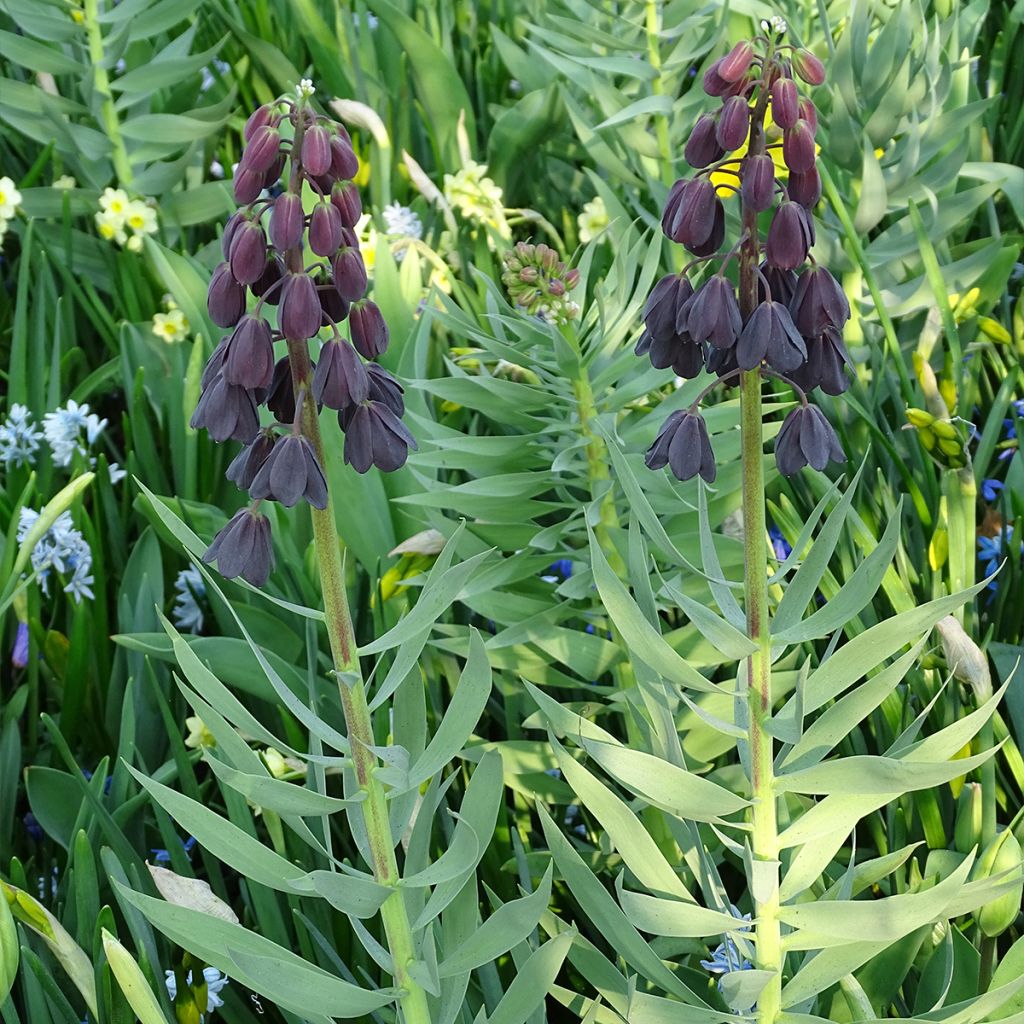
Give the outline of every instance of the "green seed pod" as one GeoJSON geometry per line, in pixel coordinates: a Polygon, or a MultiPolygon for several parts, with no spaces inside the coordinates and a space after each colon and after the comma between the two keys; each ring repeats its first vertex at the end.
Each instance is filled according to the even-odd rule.
{"type": "Polygon", "coordinates": [[[984,850],[972,874],[975,879],[987,878],[1009,872],[1007,879],[1015,882],[1010,889],[985,905],[977,912],[976,919],[983,934],[991,938],[999,936],[1013,924],[1021,908],[1021,901],[1024,894],[1024,876],[1021,846],[1011,831],[1005,830],[998,834],[984,850]]]}
{"type": "Polygon", "coordinates": [[[965,854],[969,853],[980,844],[982,836],[982,789],[979,783],[969,782],[962,788],[958,801],[954,838],[955,850],[965,854]]]}

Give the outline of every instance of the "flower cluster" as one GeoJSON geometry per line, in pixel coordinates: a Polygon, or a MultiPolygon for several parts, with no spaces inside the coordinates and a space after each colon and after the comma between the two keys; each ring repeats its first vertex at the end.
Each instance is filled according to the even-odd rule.
{"type": "Polygon", "coordinates": [[[175,971],[165,970],[165,982],[169,998],[176,1004],[182,1002],[186,1005],[195,1005],[195,995],[204,996],[200,1019],[204,1019],[224,1004],[220,993],[229,982],[229,978],[214,967],[205,967],[202,971],[202,980],[193,980],[193,973],[190,968],[183,978],[189,990],[179,1001],[178,982],[175,971]]]}
{"type": "MultiPolygon", "coordinates": [[[[51,569],[62,577],[68,577],[64,583],[64,592],[78,603],[84,598],[93,599],[92,554],[90,546],[83,536],[74,526],[69,512],[63,512],[35,545],[31,555],[31,564],[38,577],[43,592],[48,594],[49,576],[51,569]]],[[[20,509],[16,540],[23,542],[39,518],[40,513],[28,507],[20,509]]]]}
{"type": "MultiPolygon", "coordinates": [[[[846,461],[837,438],[825,416],[806,399],[815,388],[834,396],[849,386],[845,371],[849,359],[841,335],[851,309],[835,278],[809,255],[816,233],[811,212],[822,194],[814,144],[818,118],[811,100],[799,96],[795,76],[814,86],[825,79],[821,62],[809,52],[778,44],[772,35],[741,42],[704,73],[704,90],[722,101],[720,111],[700,116],[687,142],[683,156],[698,174],[673,184],[661,219],[665,235],[697,257],[680,273],[665,276],[653,288],[643,311],[645,329],[636,348],[658,368],[672,368],[678,376],[692,380],[705,370],[726,381],[752,370],[791,383],[802,401],[785,419],[774,446],[779,471],[788,476],[808,464],[821,471],[830,460],[846,461]],[[717,270],[695,286],[687,272],[717,258],[726,238],[723,191],[740,196],[742,233],[738,243],[719,260],[717,270]],[[781,142],[769,144],[764,128],[769,105],[773,122],[782,132],[781,142]],[[758,236],[758,216],[773,211],[763,246],[758,236]],[[739,290],[725,274],[730,264],[739,258],[739,290]],[[771,153],[779,147],[787,173],[782,181],[771,153]],[[724,172],[732,182],[726,190],[714,183],[724,172]]],[[[697,408],[703,393],[689,409],[672,413],[646,456],[650,468],[668,467],[680,480],[699,475],[709,482],[715,479],[716,467],[707,428],[697,408]]]]}
{"type": "Polygon", "coordinates": [[[239,511],[217,535],[203,558],[217,562],[222,575],[262,586],[274,565],[269,520],[258,510],[261,500],[274,500],[289,508],[303,499],[318,510],[327,507],[328,493],[321,457],[317,412],[324,406],[337,411],[339,426],[345,434],[344,460],[358,472],[400,468],[415,442],[403,422],[403,387],[376,362],[389,345],[389,329],[377,305],[366,297],[368,274],[354,229],[363,213],[355,182],[360,167],[346,128],[316,113],[309,103],[313,85],[303,80],[294,99],[284,97],[256,109],[245,126],[246,145],[234,176],[234,195],[242,207],[228,221],[222,239],[223,262],[215,269],[208,289],[208,312],[216,325],[232,331],[219,341],[203,373],[199,401],[191,421],[193,429],[206,429],[215,441],[237,440],[246,445],[227,469],[227,476],[256,501],[239,511]],[[330,332],[312,364],[308,345],[324,328],[330,332]],[[275,420],[261,428],[259,407],[266,405],[275,420]],[[304,188],[313,196],[308,215],[303,200],[304,188]],[[277,358],[274,345],[283,341],[287,352],[277,358]],[[305,246],[318,258],[305,265],[305,246]],[[276,306],[276,327],[266,316],[276,306]],[[249,293],[258,301],[247,311],[249,293]],[[340,332],[347,320],[349,338],[340,332]]]}
{"type": "Polygon", "coordinates": [[[100,209],[95,215],[95,220],[100,236],[133,252],[141,251],[144,237],[157,231],[157,218],[155,208],[142,199],[131,199],[125,191],[108,187],[99,198],[100,209]]]}
{"type": "Polygon", "coordinates": [[[0,460],[8,466],[34,465],[36,453],[43,434],[33,425],[31,413],[26,406],[16,403],[11,406],[4,424],[0,424],[0,460]]]}
{"type": "Polygon", "coordinates": [[[0,242],[6,233],[9,221],[14,218],[16,210],[22,199],[21,192],[16,188],[13,180],[7,176],[2,176],[0,180],[0,242]]]}
{"type": "Polygon", "coordinates": [[[577,217],[578,234],[579,240],[582,244],[587,244],[598,236],[609,225],[609,216],[602,196],[597,197],[583,205],[582,211],[577,217]]]}
{"type": "Polygon", "coordinates": [[[445,173],[443,180],[443,193],[448,205],[457,210],[467,219],[500,228],[505,224],[502,189],[487,174],[487,165],[468,159],[455,174],[445,173]]]}
{"type": "Polygon", "coordinates": [[[179,309],[170,294],[163,297],[164,311],[156,313],[153,318],[151,329],[153,334],[158,338],[168,344],[174,344],[185,340],[188,336],[190,329],[190,325],[183,311],[179,309]]]}
{"type": "Polygon", "coordinates": [[[513,302],[527,313],[560,325],[579,316],[580,306],[567,296],[578,284],[580,275],[577,269],[568,270],[556,251],[547,245],[521,242],[504,254],[502,279],[513,302]]]}

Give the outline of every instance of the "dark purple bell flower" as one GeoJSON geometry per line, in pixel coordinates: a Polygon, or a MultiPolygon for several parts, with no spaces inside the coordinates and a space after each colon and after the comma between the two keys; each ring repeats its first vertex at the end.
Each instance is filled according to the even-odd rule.
{"type": "Polygon", "coordinates": [[[338,291],[347,302],[355,302],[363,297],[366,291],[368,280],[364,262],[357,245],[343,244],[332,260],[332,271],[333,279],[338,291]]]}
{"type": "MultiPolygon", "coordinates": [[[[771,266],[766,262],[762,262],[759,267],[767,282],[773,300],[789,305],[796,288],[797,276],[793,271],[771,266]]],[[[764,301],[768,296],[765,290],[764,284],[759,274],[758,281],[758,302],[764,301]]]]}
{"type": "Polygon", "coordinates": [[[287,340],[304,340],[316,336],[321,326],[322,310],[313,279],[306,273],[288,273],[282,288],[282,295],[279,313],[279,327],[287,340]]]}
{"type": "Polygon", "coordinates": [[[760,212],[771,207],[775,193],[775,168],[771,156],[764,154],[754,156],[746,156],[740,170],[741,194],[743,202],[753,210],[760,212]]]}
{"type": "Polygon", "coordinates": [[[366,364],[369,382],[369,398],[374,402],[381,403],[391,409],[397,417],[401,417],[404,413],[405,409],[403,396],[404,390],[401,385],[387,370],[376,363],[366,364]]]}
{"type": "Polygon", "coordinates": [[[794,294],[788,304],[797,328],[807,338],[822,333],[827,326],[832,326],[841,330],[850,318],[850,308],[848,300],[840,285],[825,267],[817,266],[805,270],[798,277],[794,294]]]}
{"type": "Polygon", "coordinates": [[[783,134],[783,159],[790,172],[801,173],[806,173],[814,167],[816,159],[814,137],[807,122],[799,118],[793,128],[786,129],[783,134]]]}
{"type": "Polygon", "coordinates": [[[269,126],[274,118],[274,112],[271,104],[264,104],[257,108],[248,118],[243,131],[243,138],[247,142],[252,138],[257,129],[269,126]]]}
{"type": "Polygon", "coordinates": [[[218,533],[202,558],[208,564],[216,561],[219,573],[227,579],[240,577],[258,588],[265,584],[274,565],[274,559],[269,520],[259,512],[244,507],[218,533]]]}
{"type": "Polygon", "coordinates": [[[766,240],[765,253],[767,262],[773,266],[786,270],[793,270],[805,262],[810,248],[814,241],[813,226],[810,216],[800,205],[791,201],[784,201],[775,212],[766,240]]]}
{"type": "Polygon", "coordinates": [[[699,414],[685,409],[670,414],[645,457],[646,465],[654,471],[667,466],[679,481],[688,480],[699,474],[707,483],[713,482],[716,476],[715,460],[705,422],[699,414]]]}
{"type": "Polygon", "coordinates": [[[823,471],[830,460],[839,463],[845,462],[846,458],[834,430],[820,409],[810,404],[797,407],[788,414],[776,438],[775,447],[776,462],[779,470],[784,476],[791,476],[807,464],[819,471],[823,471]]]}
{"type": "Polygon", "coordinates": [[[239,489],[247,491],[273,449],[276,439],[275,435],[271,429],[264,429],[259,432],[254,440],[240,451],[230,464],[225,474],[228,480],[234,482],[239,489]]]}
{"type": "Polygon", "coordinates": [[[715,275],[702,285],[690,302],[687,323],[688,334],[697,342],[709,341],[716,349],[728,349],[734,346],[742,328],[742,320],[733,285],[722,276],[715,275]]]}
{"type": "Polygon", "coordinates": [[[231,439],[247,443],[255,436],[259,428],[258,412],[252,393],[244,388],[227,383],[222,372],[216,375],[201,395],[190,421],[192,429],[206,429],[214,441],[221,442],[231,439]]]}
{"type": "Polygon", "coordinates": [[[270,386],[265,399],[267,406],[274,415],[278,422],[289,424],[294,421],[296,413],[296,398],[291,370],[289,357],[285,354],[275,365],[270,386]]]}
{"type": "Polygon", "coordinates": [[[798,94],[796,85],[792,79],[783,77],[776,80],[772,87],[771,94],[771,111],[772,119],[779,128],[790,129],[794,127],[799,119],[798,94]]]}
{"type": "Polygon", "coordinates": [[[213,273],[208,289],[207,301],[209,314],[214,323],[221,327],[233,327],[245,313],[246,297],[246,289],[232,275],[229,263],[225,261],[218,266],[213,273]]]}
{"type": "Polygon", "coordinates": [[[223,372],[226,382],[251,390],[267,388],[270,384],[274,367],[273,344],[269,324],[260,317],[246,315],[238,324],[228,343],[223,372]]]}
{"type": "Polygon", "coordinates": [[[821,197],[822,191],[820,175],[816,167],[812,167],[808,172],[802,174],[790,173],[787,191],[790,199],[809,210],[816,206],[821,197]]]}
{"type": "Polygon", "coordinates": [[[345,433],[344,461],[360,473],[366,473],[372,465],[385,472],[397,470],[405,463],[410,448],[415,449],[417,444],[408,429],[389,406],[379,401],[368,401],[339,411],[339,423],[345,433]]]}
{"type": "Polygon", "coordinates": [[[266,304],[277,306],[281,300],[281,287],[277,285],[283,278],[283,266],[279,258],[272,254],[265,264],[263,272],[259,279],[251,285],[250,289],[255,296],[263,298],[266,304]]]}
{"type": "Polygon", "coordinates": [[[350,303],[343,299],[334,284],[332,279],[328,277],[326,281],[318,279],[317,292],[320,302],[323,316],[322,321],[324,326],[341,323],[348,317],[350,309],[350,303]]]}
{"type": "Polygon", "coordinates": [[[321,201],[315,206],[311,215],[308,235],[310,247],[314,253],[320,256],[330,256],[340,246],[343,226],[341,215],[335,206],[329,202],[321,201]]]}
{"type": "Polygon", "coordinates": [[[760,303],[748,319],[740,335],[736,348],[737,365],[744,370],[754,369],[766,360],[773,369],[784,373],[797,368],[805,362],[807,354],[804,340],[794,325],[788,309],[783,303],[775,301],[765,301],[760,303]]]}
{"type": "Polygon", "coordinates": [[[260,279],[265,269],[267,260],[267,250],[266,239],[262,226],[256,221],[248,220],[238,226],[233,233],[229,255],[229,263],[232,275],[240,284],[251,285],[260,279]]]}
{"type": "Polygon", "coordinates": [[[728,94],[734,85],[721,76],[720,71],[721,65],[724,58],[718,58],[705,72],[703,78],[703,89],[708,95],[718,97],[728,94]]]}
{"type": "Polygon", "coordinates": [[[346,227],[354,228],[362,214],[362,206],[358,188],[352,180],[336,182],[331,189],[330,198],[331,203],[337,208],[346,227]]]}
{"type": "Polygon", "coordinates": [[[290,508],[303,498],[316,509],[324,509],[327,505],[327,486],[324,474],[311,444],[307,439],[299,434],[291,434],[278,440],[254,479],[249,490],[253,498],[274,500],[290,508]]]}
{"type": "Polygon", "coordinates": [[[322,346],[312,384],[313,396],[317,402],[337,410],[366,400],[369,396],[370,382],[366,369],[353,348],[346,340],[332,340],[322,346]]]}
{"type": "Polygon", "coordinates": [[[276,196],[282,191],[280,187],[280,180],[286,161],[286,154],[282,151],[271,166],[263,175],[263,187],[273,195],[276,196]]]}
{"type": "Polygon", "coordinates": [[[349,321],[353,343],[357,351],[367,360],[375,360],[387,349],[389,338],[388,327],[378,306],[370,300],[362,299],[351,306],[349,313],[349,321]]]}
{"type": "Polygon", "coordinates": [[[818,127],[818,117],[816,108],[813,102],[808,98],[804,97],[799,100],[799,112],[800,118],[807,122],[810,131],[813,136],[816,136],[818,127]]]}
{"type": "Polygon", "coordinates": [[[646,331],[637,346],[637,354],[648,354],[652,365],[659,369],[671,367],[677,375],[686,379],[693,379],[704,369],[705,359],[705,348],[703,344],[696,342],[685,332],[660,339],[654,338],[646,331]]]}
{"type": "Polygon", "coordinates": [[[692,249],[707,242],[711,236],[715,227],[716,212],[721,203],[716,194],[715,187],[705,179],[696,179],[676,183],[670,191],[662,219],[662,227],[667,237],[692,249]]]}
{"type": "Polygon", "coordinates": [[[654,338],[672,338],[685,329],[687,304],[694,294],[693,288],[688,279],[680,274],[669,274],[660,279],[651,291],[644,308],[642,316],[647,329],[654,338]]]}
{"type": "Polygon", "coordinates": [[[727,152],[737,149],[746,141],[749,130],[751,112],[747,99],[741,95],[731,97],[726,100],[721,111],[716,132],[716,139],[719,146],[727,152]]]}
{"type": "Polygon", "coordinates": [[[235,232],[240,225],[249,221],[250,217],[248,211],[241,209],[230,217],[225,226],[221,240],[221,247],[223,256],[226,261],[229,257],[231,243],[235,232]]]}
{"type": "MultiPolygon", "coordinates": [[[[728,349],[719,349],[712,347],[707,350],[706,368],[708,372],[716,375],[721,379],[733,374],[739,369],[737,361],[735,346],[728,349]]],[[[729,380],[724,386],[731,387],[734,382],[729,380]]]]}
{"type": "Polygon", "coordinates": [[[204,369],[200,379],[201,391],[205,391],[216,376],[221,371],[227,352],[227,346],[231,336],[224,336],[216,345],[204,369]]]}
{"type": "Polygon", "coordinates": [[[332,158],[329,133],[326,127],[315,124],[308,127],[303,136],[301,146],[301,162],[305,171],[315,177],[326,174],[330,167],[332,158]]]}
{"type": "Polygon", "coordinates": [[[850,359],[844,344],[841,332],[833,326],[826,326],[821,334],[806,339],[808,357],[805,364],[789,374],[792,380],[806,392],[819,388],[825,393],[834,396],[844,393],[849,387],[849,380],[845,367],[850,364],[850,359]]]}
{"type": "Polygon", "coordinates": [[[344,137],[337,135],[333,136],[330,141],[330,172],[337,180],[349,180],[356,177],[359,172],[359,161],[353,149],[351,142],[346,133],[344,137]]]}
{"type": "Polygon", "coordinates": [[[280,253],[301,243],[304,226],[304,213],[301,198],[298,194],[286,190],[274,200],[269,225],[270,239],[275,249],[280,253]]]}
{"type": "Polygon", "coordinates": [[[236,169],[233,180],[233,192],[236,202],[243,204],[250,204],[258,198],[264,187],[264,177],[263,173],[245,169],[240,162],[236,169]]]}
{"type": "Polygon", "coordinates": [[[703,243],[693,244],[687,247],[694,256],[704,257],[716,254],[721,247],[725,234],[725,215],[724,206],[716,194],[713,223],[711,232],[708,237],[703,243]]]}
{"type": "Polygon", "coordinates": [[[239,164],[240,169],[262,175],[273,167],[278,158],[281,144],[281,134],[278,128],[269,124],[257,128],[247,142],[239,164]]]}
{"type": "Polygon", "coordinates": [[[717,118],[711,114],[703,114],[698,119],[684,148],[684,158],[692,167],[699,168],[705,167],[720,159],[725,154],[717,139],[717,118]]]}

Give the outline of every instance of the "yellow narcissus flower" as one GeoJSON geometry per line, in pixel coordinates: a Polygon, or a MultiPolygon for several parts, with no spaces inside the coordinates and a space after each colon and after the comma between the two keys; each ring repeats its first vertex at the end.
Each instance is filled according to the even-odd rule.
{"type": "Polygon", "coordinates": [[[123,226],[123,216],[106,209],[95,213],[95,220],[100,237],[106,240],[124,244],[128,237],[123,226]]]}
{"type": "Polygon", "coordinates": [[[129,203],[125,213],[125,222],[127,227],[137,234],[151,234],[157,231],[157,222],[156,211],[151,207],[141,200],[134,200],[129,203]]]}
{"type": "Polygon", "coordinates": [[[609,217],[604,201],[601,196],[596,196],[594,199],[584,205],[582,211],[577,217],[578,233],[580,242],[585,244],[593,240],[609,224],[609,217]]]}
{"type": "Polygon", "coordinates": [[[189,323],[183,312],[176,308],[164,313],[158,313],[154,315],[152,323],[152,333],[168,344],[175,343],[182,341],[189,335],[189,323]]]}
{"type": "Polygon", "coordinates": [[[126,216],[131,200],[124,190],[107,187],[100,197],[99,202],[101,209],[122,220],[126,216]]]}

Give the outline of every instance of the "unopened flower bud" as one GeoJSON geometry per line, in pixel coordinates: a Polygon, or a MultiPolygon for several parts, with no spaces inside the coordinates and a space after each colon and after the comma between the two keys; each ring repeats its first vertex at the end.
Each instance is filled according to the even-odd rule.
{"type": "Polygon", "coordinates": [[[362,207],[359,192],[353,181],[337,181],[331,189],[331,202],[338,210],[341,216],[342,222],[346,227],[354,228],[362,214],[362,207]]]}
{"type": "Polygon", "coordinates": [[[374,302],[364,299],[353,304],[350,310],[349,319],[353,343],[360,354],[368,360],[375,360],[386,350],[389,339],[388,327],[379,308],[374,302]]]}
{"type": "Polygon", "coordinates": [[[255,296],[263,298],[265,303],[275,306],[279,304],[281,296],[281,289],[276,286],[283,276],[282,264],[277,257],[272,256],[266,261],[263,272],[259,279],[251,285],[250,289],[255,296]]]}
{"type": "Polygon", "coordinates": [[[801,265],[807,258],[808,252],[813,242],[813,226],[807,213],[802,207],[790,200],[782,203],[775,213],[767,236],[765,251],[767,262],[776,267],[792,270],[801,265]]]}
{"type": "Polygon", "coordinates": [[[280,253],[301,244],[304,226],[304,214],[301,197],[294,192],[286,191],[277,196],[274,201],[269,224],[269,233],[271,242],[275,249],[280,253]]]}
{"type": "Polygon", "coordinates": [[[793,69],[803,81],[813,86],[822,85],[825,79],[825,69],[821,61],[812,53],[805,49],[798,49],[793,52],[792,59],[793,69]]]}
{"type": "Polygon", "coordinates": [[[230,253],[230,247],[236,230],[243,224],[249,221],[249,216],[247,211],[243,210],[239,210],[229,218],[225,225],[221,240],[221,248],[224,260],[228,260],[230,253]]]}
{"type": "Polygon", "coordinates": [[[322,325],[341,324],[349,315],[350,305],[340,294],[330,278],[325,281],[318,279],[317,292],[323,315],[322,325]]]}
{"type": "Polygon", "coordinates": [[[335,178],[342,180],[354,179],[359,174],[359,162],[346,132],[344,136],[336,135],[332,137],[329,144],[331,156],[330,171],[335,178]]]}
{"type": "Polygon", "coordinates": [[[697,413],[686,410],[679,410],[670,414],[645,457],[646,465],[655,471],[667,465],[678,480],[685,481],[699,475],[708,483],[712,483],[716,476],[716,465],[706,425],[702,417],[697,413]]]}
{"type": "Polygon", "coordinates": [[[355,302],[364,296],[367,286],[367,276],[364,262],[358,248],[346,245],[339,249],[332,261],[332,275],[337,290],[346,301],[355,302]]]}
{"type": "Polygon", "coordinates": [[[256,130],[268,126],[271,122],[274,115],[273,107],[269,104],[264,104],[256,109],[249,117],[244,128],[243,135],[245,141],[248,142],[252,137],[256,130]]]}
{"type": "Polygon", "coordinates": [[[820,176],[816,166],[805,173],[790,173],[787,190],[790,199],[809,210],[816,206],[821,197],[822,190],[820,176]]]}
{"type": "Polygon", "coordinates": [[[322,311],[312,278],[304,273],[288,273],[282,288],[282,295],[279,314],[279,327],[287,340],[304,340],[315,336],[320,328],[322,311]]]}
{"type": "Polygon", "coordinates": [[[798,94],[796,85],[790,78],[778,78],[772,87],[771,96],[771,107],[772,119],[778,127],[785,129],[793,128],[799,118],[798,94]]]}
{"type": "Polygon", "coordinates": [[[211,563],[216,561],[219,573],[227,579],[240,577],[258,588],[265,584],[274,565],[274,560],[269,520],[259,512],[244,508],[237,513],[216,536],[203,556],[204,562],[211,563]]]}
{"type": "Polygon", "coordinates": [[[518,274],[519,280],[525,283],[532,284],[536,282],[539,278],[539,270],[534,266],[526,266],[521,269],[518,274]]]}
{"type": "Polygon", "coordinates": [[[788,169],[795,173],[805,173],[814,168],[816,156],[815,150],[814,137],[806,121],[798,119],[794,127],[783,132],[783,159],[788,169]]]}
{"type": "Polygon", "coordinates": [[[810,131],[812,135],[816,135],[818,126],[818,120],[817,111],[812,101],[805,97],[800,99],[799,104],[799,117],[807,122],[810,131]]]}
{"type": "Polygon", "coordinates": [[[254,202],[263,190],[263,173],[245,169],[240,162],[236,169],[233,181],[233,193],[236,201],[241,204],[248,204],[254,202]]]}
{"type": "Polygon", "coordinates": [[[207,303],[209,314],[214,323],[221,327],[233,327],[244,313],[246,301],[245,287],[232,276],[229,262],[222,262],[214,271],[208,289],[207,303]]]}
{"type": "Polygon", "coordinates": [[[244,285],[252,285],[263,275],[267,259],[267,245],[263,229],[259,222],[247,220],[236,228],[233,234],[229,255],[231,273],[235,280],[244,285]]]}
{"type": "MultiPolygon", "coordinates": [[[[313,124],[307,128],[302,138],[301,149],[301,162],[304,169],[307,173],[315,177],[325,174],[331,167],[332,158],[329,132],[323,125],[313,124]]],[[[352,174],[347,174],[343,177],[352,178],[352,174]]]]}
{"type": "Polygon", "coordinates": [[[254,172],[261,175],[272,168],[279,155],[281,140],[281,134],[278,128],[268,124],[255,129],[251,137],[248,141],[239,163],[241,169],[254,172]]]}
{"type": "Polygon", "coordinates": [[[741,182],[741,196],[744,203],[756,212],[760,212],[770,207],[774,199],[775,189],[775,169],[772,157],[766,154],[747,156],[743,162],[740,174],[741,182]]]}
{"type": "Polygon", "coordinates": [[[954,833],[954,846],[959,853],[967,854],[980,845],[982,839],[983,817],[983,797],[981,784],[974,782],[966,782],[963,787],[958,799],[954,833]]]}
{"type": "Polygon", "coordinates": [[[266,405],[280,423],[291,423],[295,420],[296,408],[296,399],[289,357],[285,354],[275,365],[271,383],[265,399],[266,405]]]}
{"type": "Polygon", "coordinates": [[[663,231],[671,240],[685,245],[693,251],[709,241],[714,231],[717,209],[721,204],[714,187],[708,180],[701,178],[676,183],[670,192],[662,219],[663,231]]]}
{"type": "Polygon", "coordinates": [[[566,273],[563,279],[565,283],[566,288],[571,291],[578,285],[580,278],[580,271],[574,267],[566,273]]]}
{"type": "Polygon", "coordinates": [[[314,253],[320,256],[330,256],[340,246],[342,235],[343,225],[341,215],[333,204],[321,201],[314,208],[310,218],[308,237],[310,247],[314,253]]]}
{"type": "Polygon", "coordinates": [[[1012,925],[1019,914],[1024,893],[1024,866],[1020,844],[1012,831],[1005,827],[982,852],[971,873],[972,881],[1005,874],[1010,889],[983,906],[975,915],[979,928],[984,935],[990,938],[998,937],[1012,925]]]}
{"type": "Polygon", "coordinates": [[[743,77],[751,66],[754,53],[752,44],[748,41],[741,41],[736,43],[730,52],[718,64],[717,73],[723,80],[729,83],[735,83],[743,77]]]}
{"type": "Polygon", "coordinates": [[[703,89],[709,96],[722,96],[729,92],[733,84],[722,77],[720,73],[720,68],[724,58],[718,58],[706,71],[703,77],[703,89]]]}
{"type": "Polygon", "coordinates": [[[711,114],[703,114],[698,119],[691,133],[684,150],[684,157],[691,166],[697,168],[703,168],[720,159],[725,153],[717,141],[717,118],[711,114]]]}
{"type": "Polygon", "coordinates": [[[719,119],[716,132],[716,139],[719,146],[725,151],[731,151],[739,148],[745,141],[749,132],[750,114],[750,107],[745,97],[740,95],[731,97],[725,101],[719,119]]]}

